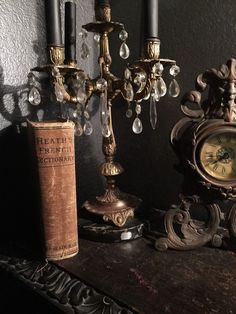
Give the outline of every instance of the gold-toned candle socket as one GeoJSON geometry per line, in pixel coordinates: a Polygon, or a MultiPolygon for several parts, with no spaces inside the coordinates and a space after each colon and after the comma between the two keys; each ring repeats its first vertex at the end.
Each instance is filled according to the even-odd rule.
{"type": "Polygon", "coordinates": [[[151,59],[158,60],[160,56],[160,41],[159,39],[155,40],[149,39],[151,40],[146,40],[144,44],[144,58],[147,59],[151,59]]]}
{"type": "Polygon", "coordinates": [[[68,102],[76,104],[80,101],[79,100],[74,93],[69,92],[65,87],[66,80],[72,83],[77,81],[79,73],[83,72],[77,65],[75,60],[72,60],[65,64],[64,55],[64,46],[47,46],[48,58],[51,63],[33,68],[32,71],[42,72],[46,72],[49,76],[54,87],[54,91],[56,98],[59,102],[68,102]]]}
{"type": "Polygon", "coordinates": [[[49,46],[48,49],[49,60],[51,61],[50,63],[56,66],[58,66],[63,65],[64,61],[64,47],[54,46],[49,46]]]}

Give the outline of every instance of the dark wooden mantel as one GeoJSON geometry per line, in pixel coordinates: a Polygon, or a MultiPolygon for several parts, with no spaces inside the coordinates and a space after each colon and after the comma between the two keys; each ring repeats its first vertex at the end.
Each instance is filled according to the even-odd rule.
{"type": "Polygon", "coordinates": [[[146,314],[170,313],[177,314],[192,313],[196,314],[215,313],[236,313],[236,255],[231,251],[209,248],[202,248],[194,251],[184,252],[173,251],[159,252],[154,250],[150,241],[143,238],[135,241],[118,244],[104,244],[80,240],[80,252],[76,257],[56,264],[65,270],[103,292],[105,294],[127,306],[135,312],[146,314]]]}
{"type": "MultiPolygon", "coordinates": [[[[25,302],[30,299],[30,291],[35,292],[48,301],[57,311],[43,312],[45,314],[49,313],[102,314],[161,314],[165,313],[178,314],[212,314],[216,313],[223,314],[236,314],[236,255],[231,251],[226,251],[221,249],[205,248],[187,252],[170,251],[164,252],[156,252],[151,241],[141,238],[133,241],[114,244],[107,244],[80,239],[80,252],[76,257],[52,264],[46,265],[42,262],[28,258],[23,258],[14,253],[14,258],[0,253],[0,267],[1,273],[11,273],[19,281],[28,286],[28,297],[25,302]]],[[[42,313],[33,305],[32,311],[25,311],[24,314],[31,313],[42,313]]],[[[10,288],[11,292],[15,289],[14,285],[10,288]]],[[[13,312],[2,312],[8,314],[13,312]]]]}

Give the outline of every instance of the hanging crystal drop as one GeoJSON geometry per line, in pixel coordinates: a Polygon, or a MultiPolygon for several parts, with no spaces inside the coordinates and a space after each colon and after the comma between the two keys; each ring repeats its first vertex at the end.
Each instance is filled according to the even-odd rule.
{"type": "Polygon", "coordinates": [[[170,75],[174,76],[174,77],[178,75],[180,72],[180,67],[176,65],[173,65],[170,69],[169,73],[170,71],[170,75]]]}
{"type": "Polygon", "coordinates": [[[142,109],[141,106],[142,105],[136,104],[135,111],[138,116],[140,114],[142,109]]]}
{"type": "Polygon", "coordinates": [[[151,96],[150,99],[150,122],[153,129],[154,130],[155,130],[157,122],[157,114],[156,103],[155,96],[151,96]]]}
{"type": "Polygon", "coordinates": [[[178,97],[180,93],[180,88],[178,82],[174,79],[172,79],[169,86],[168,91],[169,95],[174,98],[178,97]]]}
{"type": "Polygon", "coordinates": [[[160,96],[161,97],[165,96],[167,91],[167,87],[165,82],[161,76],[160,79],[159,77],[156,83],[156,90],[157,92],[160,96]]]}
{"type": "Polygon", "coordinates": [[[28,83],[30,86],[34,86],[36,83],[36,79],[35,75],[31,72],[28,74],[28,83]]]}
{"type": "Polygon", "coordinates": [[[132,109],[130,108],[132,107],[128,107],[127,111],[126,112],[126,116],[127,118],[131,118],[133,113],[132,109]]]}
{"type": "Polygon", "coordinates": [[[83,129],[79,121],[78,120],[75,124],[75,136],[79,136],[78,137],[82,135],[83,133],[83,129]]]}
{"type": "Polygon", "coordinates": [[[40,109],[37,111],[38,122],[39,121],[43,121],[44,114],[44,110],[40,109]]]}
{"type": "Polygon", "coordinates": [[[80,35],[83,40],[87,38],[88,34],[87,29],[86,31],[83,27],[79,33],[79,37],[80,35]]]}
{"type": "Polygon", "coordinates": [[[131,77],[131,70],[130,72],[129,68],[126,68],[124,72],[124,76],[126,80],[129,80],[131,77]]]}
{"type": "Polygon", "coordinates": [[[106,98],[104,94],[105,93],[101,94],[100,99],[100,103],[101,113],[100,111],[101,124],[103,125],[108,123],[109,112],[108,111],[107,105],[106,98]]]}
{"type": "Polygon", "coordinates": [[[85,60],[86,59],[88,58],[90,53],[88,45],[84,42],[83,41],[81,48],[81,58],[85,60]]]}
{"type": "Polygon", "coordinates": [[[90,121],[86,120],[86,121],[83,128],[84,134],[88,136],[92,134],[93,130],[93,127],[90,121]]]}
{"type": "Polygon", "coordinates": [[[108,124],[107,123],[103,125],[102,128],[102,135],[107,138],[111,135],[111,131],[108,124]]]}
{"type": "Polygon", "coordinates": [[[154,95],[153,93],[153,96],[156,102],[160,101],[160,94],[159,96],[158,92],[155,91],[154,95]]]}
{"type": "Polygon", "coordinates": [[[31,105],[38,106],[41,102],[41,96],[39,91],[36,87],[32,87],[30,91],[29,92],[28,97],[28,101],[29,101],[31,105]]]}
{"type": "Polygon", "coordinates": [[[80,88],[77,92],[76,97],[77,95],[77,100],[80,104],[84,104],[85,103],[87,98],[86,94],[82,88],[80,88]]]}
{"type": "Polygon", "coordinates": [[[153,68],[154,72],[155,72],[159,75],[162,75],[162,73],[164,69],[164,67],[162,63],[160,63],[160,60],[159,62],[155,64],[153,68]]]}
{"type": "Polygon", "coordinates": [[[103,78],[99,78],[96,82],[96,87],[99,91],[103,91],[107,86],[108,85],[107,81],[103,78]]]}
{"type": "Polygon", "coordinates": [[[137,117],[136,117],[133,123],[132,128],[132,129],[135,134],[139,134],[142,133],[143,129],[142,123],[140,119],[137,117]]]}
{"type": "Polygon", "coordinates": [[[130,82],[126,84],[125,85],[126,94],[126,98],[128,101],[132,101],[134,97],[134,91],[131,83],[130,82]]]}
{"type": "Polygon", "coordinates": [[[84,110],[84,117],[87,121],[88,120],[90,119],[90,115],[88,111],[86,110],[84,110]]]}
{"type": "Polygon", "coordinates": [[[57,101],[59,102],[63,102],[64,98],[63,93],[61,89],[59,84],[57,82],[54,86],[54,91],[56,98],[57,101]]]}
{"type": "Polygon", "coordinates": [[[119,34],[119,36],[120,40],[124,41],[128,38],[128,34],[126,30],[125,32],[124,28],[119,34]]]}
{"type": "Polygon", "coordinates": [[[98,43],[100,42],[100,34],[97,33],[93,35],[95,36],[93,37],[95,42],[98,43]]]}
{"type": "Polygon", "coordinates": [[[129,48],[125,42],[123,42],[120,47],[120,49],[119,53],[121,58],[123,59],[127,59],[129,57],[130,53],[130,52],[129,48]]]}

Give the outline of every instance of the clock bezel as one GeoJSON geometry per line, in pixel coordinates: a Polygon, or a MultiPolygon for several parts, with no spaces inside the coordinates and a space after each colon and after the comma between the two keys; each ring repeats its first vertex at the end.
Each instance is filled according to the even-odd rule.
{"type": "Polygon", "coordinates": [[[195,135],[195,139],[193,145],[194,146],[193,153],[193,158],[194,166],[198,174],[203,178],[205,182],[220,188],[232,189],[236,187],[236,176],[234,180],[225,180],[215,178],[208,173],[202,163],[200,156],[202,147],[206,142],[209,137],[212,137],[213,133],[216,136],[220,134],[228,133],[232,133],[236,134],[236,123],[229,123],[223,122],[215,121],[211,123],[206,123],[206,125],[200,127],[197,131],[195,135]]]}

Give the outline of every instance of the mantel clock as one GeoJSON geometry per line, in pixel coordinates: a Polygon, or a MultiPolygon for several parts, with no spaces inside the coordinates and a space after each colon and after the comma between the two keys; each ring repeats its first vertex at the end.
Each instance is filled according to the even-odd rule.
{"type": "Polygon", "coordinates": [[[207,70],[196,78],[196,90],[188,93],[182,98],[181,108],[185,116],[174,127],[171,134],[171,143],[179,159],[178,169],[184,175],[183,194],[181,198],[181,204],[168,210],[164,219],[167,237],[156,240],[156,248],[161,251],[170,248],[182,250],[192,249],[206,244],[211,241],[214,246],[221,246],[222,238],[217,232],[221,220],[227,218],[230,234],[235,236],[236,206],[234,205],[224,214],[219,204],[224,200],[230,204],[236,200],[236,79],[236,59],[231,59],[218,69],[207,70]],[[200,222],[191,218],[191,213],[195,203],[199,211],[203,206],[208,212],[208,218],[206,222],[200,222]],[[206,97],[202,96],[207,93],[206,97]]]}

